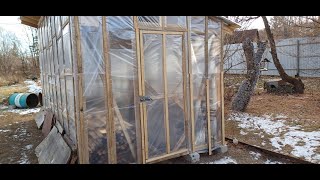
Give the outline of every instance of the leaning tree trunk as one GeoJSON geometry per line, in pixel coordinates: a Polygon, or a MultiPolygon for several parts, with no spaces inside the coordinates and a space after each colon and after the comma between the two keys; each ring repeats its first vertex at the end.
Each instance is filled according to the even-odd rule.
{"type": "Polygon", "coordinates": [[[256,53],[254,51],[254,47],[250,39],[246,37],[246,39],[242,44],[247,64],[247,71],[246,78],[242,83],[235,97],[232,102],[232,110],[239,111],[245,111],[245,110],[248,105],[251,98],[251,96],[254,92],[254,89],[258,80],[260,73],[260,65],[262,58],[262,56],[266,48],[266,44],[267,43],[258,41],[258,49],[256,53]]]}
{"type": "Polygon", "coordinates": [[[263,20],[264,23],[267,36],[270,43],[271,53],[274,63],[277,69],[282,80],[291,84],[294,86],[294,92],[302,94],[304,93],[304,85],[300,78],[294,78],[286,74],[277,56],[277,53],[274,39],[267,19],[266,16],[261,16],[263,20]]]}

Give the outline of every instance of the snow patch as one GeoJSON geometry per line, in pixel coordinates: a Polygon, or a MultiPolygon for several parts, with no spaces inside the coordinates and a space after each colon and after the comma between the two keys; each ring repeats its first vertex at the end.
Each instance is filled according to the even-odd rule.
{"type": "Polygon", "coordinates": [[[212,162],[206,163],[209,164],[237,164],[236,160],[235,160],[230,157],[225,157],[223,158],[212,162]]]}
{"type": "Polygon", "coordinates": [[[29,150],[34,146],[31,144],[28,145],[27,146],[26,144],[25,149],[29,150]]]}
{"type": "Polygon", "coordinates": [[[244,130],[240,130],[240,134],[243,135],[247,135],[249,133],[242,131],[244,130]]]}
{"type": "Polygon", "coordinates": [[[29,160],[25,152],[22,152],[21,155],[22,156],[18,162],[20,164],[30,164],[29,160]]]}
{"type": "Polygon", "coordinates": [[[261,154],[257,152],[250,151],[249,154],[253,156],[252,157],[256,160],[258,160],[261,156],[261,154]]]}
{"type": "Polygon", "coordinates": [[[32,93],[36,93],[37,94],[42,91],[42,88],[39,86],[38,86],[37,82],[31,80],[27,80],[23,82],[29,86],[27,86],[28,88],[28,92],[32,93]]]}
{"type": "Polygon", "coordinates": [[[266,160],[264,164],[284,164],[284,163],[277,161],[272,161],[268,159],[267,158],[267,162],[266,160]]]}
{"type": "Polygon", "coordinates": [[[282,150],[283,147],[287,145],[291,146],[293,149],[291,153],[293,155],[297,157],[301,157],[304,158],[309,161],[318,161],[320,160],[320,156],[316,153],[316,149],[320,146],[320,131],[306,132],[298,130],[291,130],[283,135],[282,137],[274,137],[270,139],[272,146],[273,146],[279,150],[282,150]]]}
{"type": "Polygon", "coordinates": [[[7,133],[5,132],[10,132],[12,130],[6,130],[0,129],[0,134],[2,132],[7,133]]]}
{"type": "MultiPolygon", "coordinates": [[[[267,133],[270,134],[277,136],[278,135],[282,132],[286,125],[284,124],[284,120],[271,121],[271,116],[267,115],[265,115],[262,117],[253,116],[246,113],[235,113],[231,114],[228,120],[233,120],[238,122],[238,127],[251,131],[258,130],[262,130],[267,133]]],[[[261,135],[263,134],[258,134],[261,135]]]]}
{"type": "MultiPolygon", "coordinates": [[[[287,117],[283,115],[272,116],[278,120],[274,120],[271,115],[264,115],[261,117],[254,116],[246,113],[233,113],[228,120],[232,120],[236,121],[241,129],[240,134],[244,135],[245,131],[261,131],[258,133],[254,133],[259,135],[262,139],[264,137],[263,133],[273,136],[270,140],[271,145],[275,148],[275,151],[280,152],[286,145],[292,147],[293,149],[291,152],[291,154],[297,157],[305,158],[307,160],[313,162],[320,162],[320,154],[315,151],[320,145],[320,131],[304,132],[301,125],[291,126],[285,124],[285,120],[282,119],[287,117]]],[[[264,140],[261,144],[263,146],[266,144],[264,140]]]]}
{"type": "Polygon", "coordinates": [[[40,108],[26,109],[18,109],[8,110],[7,112],[17,113],[21,115],[32,114],[30,113],[35,113],[39,112],[41,108],[39,107],[40,108]]]}

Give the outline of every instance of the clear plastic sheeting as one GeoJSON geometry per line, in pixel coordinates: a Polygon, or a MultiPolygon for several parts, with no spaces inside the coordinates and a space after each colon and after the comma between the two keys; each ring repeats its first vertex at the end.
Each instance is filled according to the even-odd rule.
{"type": "Polygon", "coordinates": [[[91,163],[108,163],[107,149],[108,151],[107,142],[106,115],[105,96],[105,89],[104,85],[105,77],[105,68],[103,56],[103,47],[102,24],[102,17],[94,16],[80,16],[79,20],[80,22],[80,28],[81,42],[83,66],[83,75],[84,81],[83,88],[85,99],[85,110],[84,115],[85,123],[87,126],[88,135],[89,161],[91,163]]]}
{"type": "Polygon", "coordinates": [[[183,37],[182,35],[166,35],[166,60],[165,58],[166,64],[167,81],[168,103],[168,109],[169,125],[170,147],[170,151],[174,152],[181,149],[186,148],[185,124],[184,103],[183,87],[185,83],[183,78],[182,61],[186,61],[184,60],[182,55],[183,37]]]}
{"type": "Polygon", "coordinates": [[[133,17],[127,16],[113,16],[106,18],[107,24],[107,31],[109,43],[109,50],[108,54],[111,62],[111,75],[112,83],[113,103],[113,107],[116,135],[116,143],[117,163],[137,163],[137,153],[135,107],[135,96],[136,86],[138,86],[136,73],[137,71],[137,66],[135,34],[133,23],[133,17]]]}
{"type": "Polygon", "coordinates": [[[161,21],[161,16],[138,16],[138,22],[140,26],[149,27],[160,27],[162,26],[161,21]]]}
{"type": "Polygon", "coordinates": [[[97,164],[103,164],[108,163],[108,137],[107,123],[113,120],[106,117],[107,112],[113,112],[113,117],[115,133],[115,146],[117,163],[132,163],[151,162],[156,159],[182,152],[195,145],[195,151],[206,150],[209,139],[212,143],[212,148],[218,148],[222,143],[221,100],[221,24],[208,16],[208,54],[206,54],[206,40],[205,25],[206,21],[204,16],[137,16],[137,27],[134,26],[134,16],[106,16],[106,32],[103,32],[102,16],[79,16],[80,36],[76,36],[77,31],[74,17],[62,16],[43,17],[39,29],[39,36],[41,79],[43,86],[44,106],[52,110],[55,116],[62,124],[66,134],[76,146],[80,147],[85,156],[78,159],[86,163],[86,156],[90,157],[88,163],[97,164]],[[209,82],[209,94],[211,137],[208,137],[207,102],[206,82],[209,82]],[[83,131],[78,134],[77,128],[80,124],[81,107],[83,107],[83,131]],[[111,83],[106,85],[106,72],[111,74],[111,83]],[[105,69],[105,61],[110,61],[110,69],[105,69]],[[192,130],[195,138],[193,143],[190,138],[192,130]],[[113,95],[105,92],[110,86],[113,95]],[[194,118],[194,129],[191,129],[191,122],[194,118]],[[78,103],[80,98],[84,98],[83,104],[78,103]],[[111,101],[114,107],[106,107],[111,101]],[[81,84],[77,80],[82,80],[82,87],[77,87],[81,84]],[[193,111],[194,117],[189,117],[193,111]],[[190,96],[192,87],[193,92],[190,96]]]}
{"type": "Polygon", "coordinates": [[[221,136],[222,132],[221,125],[221,92],[220,81],[221,73],[220,75],[221,69],[221,31],[221,24],[210,19],[208,19],[208,72],[209,86],[210,114],[211,130],[211,134],[212,148],[215,148],[221,145],[222,138],[221,136]]]}
{"type": "Polygon", "coordinates": [[[191,54],[192,73],[193,79],[192,78],[193,87],[193,100],[195,127],[195,142],[194,142],[196,146],[205,145],[207,142],[207,127],[206,104],[206,90],[205,61],[205,17],[193,17],[192,15],[191,20],[191,50],[190,48],[191,54]]]}
{"type": "Polygon", "coordinates": [[[186,29],[186,16],[165,16],[165,26],[168,27],[176,27],[186,29]]]}
{"type": "Polygon", "coordinates": [[[147,134],[148,154],[149,158],[164,154],[166,153],[166,139],[165,132],[164,99],[164,88],[163,71],[163,67],[162,34],[143,34],[143,56],[145,79],[145,96],[150,97],[154,100],[146,102],[147,120],[147,134]]]}

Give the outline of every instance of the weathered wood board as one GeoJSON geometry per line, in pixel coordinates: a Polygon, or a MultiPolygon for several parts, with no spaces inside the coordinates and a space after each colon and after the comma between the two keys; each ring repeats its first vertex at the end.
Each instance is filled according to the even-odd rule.
{"type": "Polygon", "coordinates": [[[62,136],[58,131],[58,129],[54,126],[46,138],[36,147],[35,152],[38,159],[39,164],[64,164],[68,163],[69,160],[71,155],[71,150],[70,148],[64,140],[62,136]]]}
{"type": "Polygon", "coordinates": [[[44,123],[43,122],[42,132],[45,138],[49,133],[53,124],[53,113],[51,111],[47,111],[45,114],[44,123]]]}
{"type": "Polygon", "coordinates": [[[38,128],[39,129],[43,128],[42,127],[43,121],[44,123],[46,111],[42,109],[41,108],[40,112],[37,113],[35,117],[35,121],[38,128]]]}

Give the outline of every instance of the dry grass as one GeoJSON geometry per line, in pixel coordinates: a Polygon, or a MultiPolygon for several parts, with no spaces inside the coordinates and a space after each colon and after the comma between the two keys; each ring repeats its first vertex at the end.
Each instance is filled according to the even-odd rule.
{"type": "Polygon", "coordinates": [[[7,102],[10,95],[16,92],[26,92],[28,88],[23,84],[14,84],[16,85],[6,86],[0,86],[0,104],[5,103],[7,102]]]}

